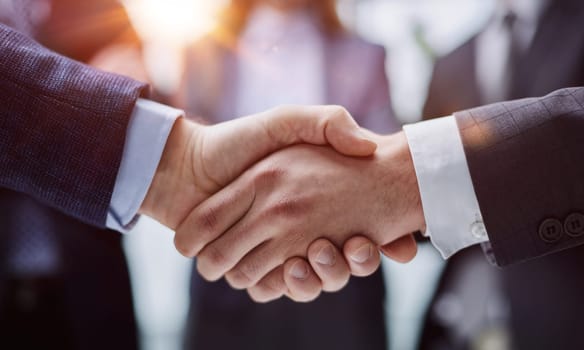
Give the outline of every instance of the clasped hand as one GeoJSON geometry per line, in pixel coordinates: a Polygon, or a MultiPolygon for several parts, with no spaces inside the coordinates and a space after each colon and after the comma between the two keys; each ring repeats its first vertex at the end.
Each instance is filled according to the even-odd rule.
{"type": "Polygon", "coordinates": [[[233,288],[246,289],[254,300],[264,302],[286,296],[297,301],[308,301],[317,297],[321,291],[335,291],[341,289],[352,275],[365,276],[374,272],[380,265],[379,250],[395,260],[405,262],[415,257],[416,245],[410,233],[423,227],[423,218],[414,170],[404,134],[381,136],[361,130],[344,108],[333,106],[310,107],[281,107],[259,114],[212,126],[203,126],[180,119],[175,124],[141,211],[176,231],[175,244],[180,253],[188,257],[197,257],[197,270],[207,280],[216,280],[224,276],[233,288]]]}

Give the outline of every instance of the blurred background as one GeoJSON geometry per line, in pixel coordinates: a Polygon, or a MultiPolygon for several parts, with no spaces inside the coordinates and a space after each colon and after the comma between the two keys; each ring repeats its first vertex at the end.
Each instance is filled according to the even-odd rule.
{"type": "MultiPolygon", "coordinates": [[[[397,0],[339,0],[337,6],[344,25],[372,42],[385,46],[388,51],[387,59],[395,111],[402,121],[409,122],[419,119],[432,69],[434,58],[449,52],[478,32],[483,28],[495,9],[496,0],[419,0],[415,1],[397,0]]],[[[123,0],[131,19],[144,43],[146,63],[155,85],[171,95],[178,86],[183,67],[182,50],[212,30],[216,20],[217,12],[229,1],[179,0],[158,1],[154,0],[123,0]]]]}
{"type": "MultiPolygon", "coordinates": [[[[25,32],[53,50],[103,69],[151,82],[154,99],[186,109],[189,115],[213,123],[252,113],[280,103],[343,103],[362,125],[382,133],[400,130],[400,125],[449,114],[484,103],[541,94],[570,85],[584,85],[584,17],[580,0],[379,0],[257,1],[270,5],[259,6],[243,0],[0,0],[0,20],[25,32]],[[554,39],[563,32],[563,40],[554,39]]],[[[584,289],[566,274],[555,274],[541,265],[527,264],[501,272],[489,266],[478,248],[458,255],[446,263],[422,237],[417,259],[405,266],[384,260],[382,272],[364,281],[352,280],[346,291],[300,307],[284,301],[267,306],[252,305],[243,292],[233,292],[220,283],[209,285],[192,273],[192,261],[181,257],[174,249],[172,232],[144,216],[130,234],[120,239],[116,233],[98,232],[112,238],[106,252],[95,252],[96,261],[79,263],[82,271],[113,251],[120,260],[92,290],[95,294],[84,303],[118,305],[103,297],[105,289],[113,296],[118,287],[111,274],[131,281],[126,302],[133,305],[135,323],[128,321],[130,339],[135,332],[138,347],[145,350],[206,349],[511,349],[582,348],[566,325],[578,326],[581,322],[571,309],[584,289]],[[534,310],[551,300],[556,303],[554,310],[534,310]],[[223,341],[211,346],[214,335],[223,341]],[[536,315],[551,314],[547,320],[536,315]]],[[[552,261],[564,271],[582,266],[577,257],[561,256],[552,261]]],[[[112,337],[112,348],[116,348],[115,336],[104,327],[101,338],[112,337]]],[[[58,247],[65,238],[44,234],[58,247]]],[[[95,240],[82,243],[99,250],[95,240]]],[[[50,280],[55,272],[47,271],[42,278],[50,280]]],[[[35,256],[54,256],[51,252],[43,251],[35,256]]],[[[94,348],[87,343],[77,348],[94,348]]]]}

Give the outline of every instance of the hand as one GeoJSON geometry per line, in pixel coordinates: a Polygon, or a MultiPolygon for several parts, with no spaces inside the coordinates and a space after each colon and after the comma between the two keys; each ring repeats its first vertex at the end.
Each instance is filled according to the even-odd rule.
{"type": "MultiPolygon", "coordinates": [[[[363,134],[347,112],[343,108],[335,106],[320,106],[316,107],[280,107],[267,112],[213,126],[203,126],[181,119],[177,120],[168,139],[163,155],[146,197],[139,212],[150,216],[172,229],[176,229],[196,206],[239,176],[244,170],[271,153],[288,146],[298,143],[308,143],[318,145],[330,145],[343,154],[354,156],[369,156],[375,151],[376,145],[363,134]]],[[[191,222],[190,231],[194,231],[211,223],[211,217],[203,217],[201,222],[191,222]]],[[[179,242],[177,247],[183,254],[192,256],[190,249],[179,242]]]]}
{"type": "Polygon", "coordinates": [[[375,155],[366,159],[346,158],[324,147],[298,146],[284,150],[259,163],[231,184],[194,210],[177,231],[176,241],[192,254],[198,256],[197,267],[202,276],[209,280],[216,280],[224,275],[234,288],[251,288],[264,278],[270,279],[270,274],[281,275],[280,266],[291,257],[306,257],[309,244],[319,238],[328,238],[339,247],[354,234],[362,234],[370,238],[377,245],[382,246],[423,227],[424,221],[415,174],[405,135],[401,134],[378,138],[379,149],[375,155]],[[191,232],[193,227],[201,228],[196,235],[191,232]]]}
{"type": "MultiPolygon", "coordinates": [[[[344,245],[343,255],[336,246],[326,239],[320,239],[312,243],[308,249],[308,263],[303,259],[296,257],[289,260],[282,266],[276,270],[271,272],[268,277],[264,278],[255,286],[248,288],[248,293],[254,301],[264,303],[280,298],[284,295],[297,302],[307,302],[316,299],[322,291],[333,292],[340,290],[346,285],[351,275],[358,276],[368,276],[375,272],[380,266],[380,255],[376,245],[366,238],[359,235],[348,240],[344,245]]],[[[388,245],[381,247],[381,251],[390,258],[396,261],[404,263],[408,262],[415,257],[417,250],[416,243],[412,236],[408,235],[388,245]]]]}

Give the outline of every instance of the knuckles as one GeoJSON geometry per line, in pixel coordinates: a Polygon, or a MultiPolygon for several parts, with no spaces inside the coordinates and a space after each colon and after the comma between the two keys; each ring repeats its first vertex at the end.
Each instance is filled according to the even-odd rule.
{"type": "Polygon", "coordinates": [[[248,288],[252,286],[257,282],[258,278],[259,267],[251,263],[242,263],[241,265],[236,267],[230,271],[226,274],[226,278],[229,284],[235,289],[243,289],[248,288]]]}
{"type": "Polygon", "coordinates": [[[221,276],[217,271],[225,271],[225,270],[229,264],[229,260],[220,250],[216,248],[211,245],[204,248],[202,252],[197,256],[197,269],[200,274],[204,278],[209,281],[213,281],[218,280],[221,276]]]}
{"type": "Polygon", "coordinates": [[[266,210],[265,215],[271,217],[297,218],[303,216],[306,212],[306,208],[303,204],[301,200],[293,198],[288,197],[284,197],[274,203],[266,210]]]}
{"type": "Polygon", "coordinates": [[[219,208],[211,207],[201,212],[196,220],[197,229],[206,232],[213,232],[216,228],[218,224],[218,216],[219,208]]]}
{"type": "Polygon", "coordinates": [[[192,258],[196,255],[196,251],[195,247],[191,244],[188,244],[182,236],[177,234],[174,238],[174,244],[177,251],[182,255],[187,258],[192,258]]]}
{"type": "Polygon", "coordinates": [[[263,188],[266,186],[270,186],[274,185],[281,180],[286,176],[287,172],[284,168],[274,163],[267,166],[265,166],[257,172],[254,177],[254,185],[258,188],[263,188]]]}
{"type": "Polygon", "coordinates": [[[351,115],[345,107],[336,105],[330,105],[332,106],[327,106],[328,111],[331,120],[337,120],[352,119],[351,115]]]}

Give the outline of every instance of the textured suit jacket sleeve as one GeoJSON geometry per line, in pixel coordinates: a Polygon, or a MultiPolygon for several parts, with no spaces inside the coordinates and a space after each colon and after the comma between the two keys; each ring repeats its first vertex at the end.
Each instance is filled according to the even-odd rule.
{"type": "Polygon", "coordinates": [[[145,90],[145,85],[123,77],[98,71],[58,55],[42,47],[27,37],[0,24],[0,187],[27,194],[48,205],[95,226],[104,227],[110,201],[123,151],[127,126],[135,103],[145,90]]]}
{"type": "Polygon", "coordinates": [[[489,236],[493,254],[498,264],[502,266],[584,244],[584,87],[560,90],[541,98],[527,99],[491,105],[461,112],[455,114],[461,135],[474,187],[489,236]]]}

